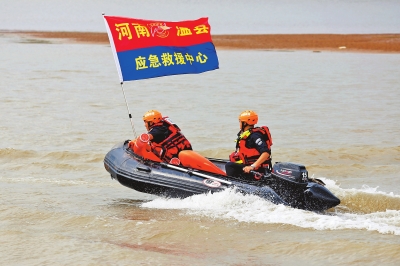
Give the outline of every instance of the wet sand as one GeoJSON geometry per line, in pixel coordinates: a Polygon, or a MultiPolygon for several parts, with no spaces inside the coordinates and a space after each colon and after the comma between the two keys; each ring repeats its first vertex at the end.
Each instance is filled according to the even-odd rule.
{"type": "MultiPolygon", "coordinates": [[[[364,52],[369,52],[400,53],[400,34],[266,34],[264,35],[212,35],[213,44],[219,49],[250,49],[273,50],[301,50],[324,51],[341,51],[364,52]]],[[[3,32],[3,33],[23,35],[29,38],[50,39],[62,39],[68,41],[88,43],[107,44],[109,43],[108,37],[106,33],[85,32],[51,32],[17,31],[15,32],[3,32]]]]}

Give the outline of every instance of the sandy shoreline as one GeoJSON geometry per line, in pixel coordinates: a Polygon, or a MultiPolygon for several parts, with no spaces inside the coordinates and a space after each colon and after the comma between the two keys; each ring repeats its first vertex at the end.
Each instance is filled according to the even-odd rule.
{"type": "MultiPolygon", "coordinates": [[[[377,53],[381,52],[388,53],[400,53],[400,34],[265,34],[261,35],[212,35],[212,40],[217,49],[251,49],[274,50],[302,50],[323,51],[321,50],[336,51],[371,52],[377,53]]],[[[27,38],[50,39],[64,39],[67,41],[84,43],[109,44],[107,33],[85,32],[56,32],[22,31],[7,31],[0,33],[7,34],[16,34],[27,38]]]]}

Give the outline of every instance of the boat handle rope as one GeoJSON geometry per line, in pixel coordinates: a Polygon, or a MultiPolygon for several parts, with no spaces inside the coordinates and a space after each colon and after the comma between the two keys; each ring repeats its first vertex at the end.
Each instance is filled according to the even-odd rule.
{"type": "Polygon", "coordinates": [[[272,177],[270,173],[268,174],[263,174],[259,172],[252,170],[249,172],[255,176],[253,177],[257,180],[260,180],[263,176],[266,179],[271,179],[271,177],[272,177]]]}

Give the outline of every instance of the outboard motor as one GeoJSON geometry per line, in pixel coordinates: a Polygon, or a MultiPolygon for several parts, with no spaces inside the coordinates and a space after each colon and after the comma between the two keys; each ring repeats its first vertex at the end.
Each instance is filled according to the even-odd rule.
{"type": "Polygon", "coordinates": [[[303,185],[308,183],[308,171],[307,171],[305,166],[303,165],[292,163],[285,162],[285,163],[276,162],[273,167],[272,173],[278,178],[279,178],[290,183],[296,184],[299,185],[303,185]]]}
{"type": "Polygon", "coordinates": [[[309,210],[313,210],[328,209],[337,205],[340,204],[340,200],[335,196],[324,186],[319,183],[321,182],[316,182],[308,178],[308,172],[305,166],[303,165],[292,163],[284,163],[278,162],[274,164],[271,175],[274,181],[271,186],[284,201],[291,202],[291,206],[297,208],[309,210]]]}
{"type": "Polygon", "coordinates": [[[276,162],[273,166],[271,174],[271,181],[269,185],[272,189],[276,191],[279,196],[285,201],[289,203],[292,207],[299,208],[305,208],[304,199],[304,192],[307,188],[308,180],[308,173],[304,165],[286,162],[276,162]]]}

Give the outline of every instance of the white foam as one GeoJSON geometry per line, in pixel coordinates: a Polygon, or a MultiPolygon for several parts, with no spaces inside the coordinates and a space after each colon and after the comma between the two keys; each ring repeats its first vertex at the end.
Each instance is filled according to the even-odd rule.
{"type": "MultiPolygon", "coordinates": [[[[400,210],[389,210],[367,214],[344,213],[339,211],[322,214],[293,208],[282,205],[277,205],[253,195],[243,195],[232,190],[226,190],[212,194],[203,194],[197,195],[183,199],[175,199],[157,198],[153,200],[142,204],[142,207],[148,208],[167,209],[177,209],[186,210],[187,214],[192,215],[203,215],[211,218],[222,219],[234,219],[241,222],[256,223],[275,224],[274,223],[291,225],[303,228],[311,228],[317,230],[331,230],[352,229],[374,231],[384,234],[389,234],[400,235],[400,210]]],[[[336,186],[332,180],[324,180],[330,188],[336,186]]]]}

